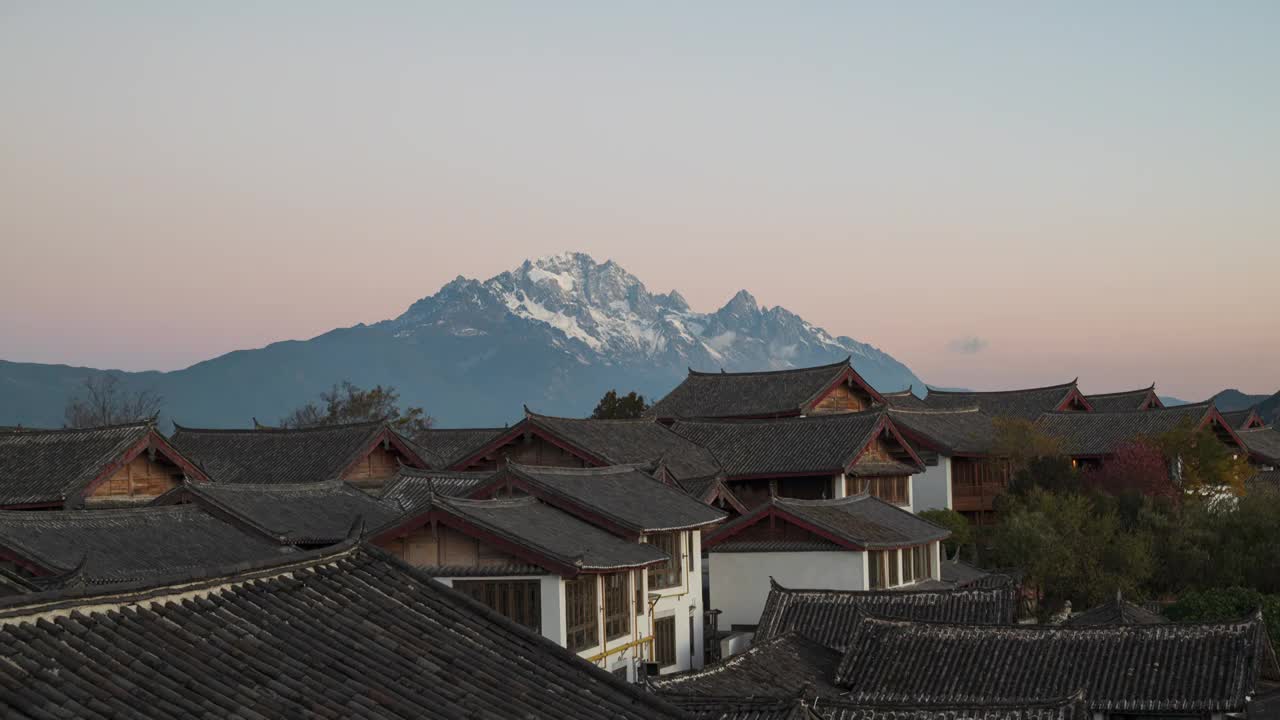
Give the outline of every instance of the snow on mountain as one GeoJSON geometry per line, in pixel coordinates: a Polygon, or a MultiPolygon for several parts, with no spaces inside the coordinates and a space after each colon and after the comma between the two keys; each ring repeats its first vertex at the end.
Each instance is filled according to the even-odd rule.
{"type": "MultiPolygon", "coordinates": [[[[497,426],[518,419],[521,405],[552,414],[585,416],[607,389],[635,390],[654,400],[683,380],[689,367],[704,370],[776,369],[830,363],[850,354],[861,375],[883,391],[922,383],[909,369],[885,353],[847,337],[835,337],[781,307],[763,308],[744,290],[710,314],[693,311],[677,292],[651,293],[641,281],[613,262],[598,263],[585,254],[567,253],[525,262],[515,269],[484,281],[458,277],[393,320],[333,330],[311,339],[282,341],[257,349],[235,351],[174,372],[112,373],[129,389],[148,389],[166,398],[165,416],[193,426],[244,427],[254,418],[274,421],[343,379],[368,388],[378,384],[395,387],[406,405],[423,407],[444,426],[497,426]]],[[[67,400],[78,392],[84,379],[106,370],[0,361],[0,425],[58,426],[67,400]]]]}
{"type": "Polygon", "coordinates": [[[752,295],[743,289],[716,312],[695,313],[678,292],[657,294],[612,260],[598,264],[590,255],[570,252],[525,261],[520,267],[481,282],[460,278],[445,286],[437,295],[421,300],[393,322],[401,335],[413,335],[415,327],[442,330],[459,337],[496,333],[498,325],[516,320],[547,333],[551,342],[583,364],[687,366],[699,369],[781,369],[828,362],[848,354],[869,378],[879,376],[886,390],[921,383],[910,370],[880,350],[847,337],[835,337],[781,307],[761,307],[752,295]]]}

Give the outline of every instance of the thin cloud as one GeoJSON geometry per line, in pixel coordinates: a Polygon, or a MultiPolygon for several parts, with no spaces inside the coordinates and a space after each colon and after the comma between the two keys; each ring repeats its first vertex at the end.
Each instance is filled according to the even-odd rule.
{"type": "Polygon", "coordinates": [[[987,348],[989,344],[988,340],[974,336],[952,339],[948,344],[948,348],[951,352],[970,355],[979,353],[987,348]]]}

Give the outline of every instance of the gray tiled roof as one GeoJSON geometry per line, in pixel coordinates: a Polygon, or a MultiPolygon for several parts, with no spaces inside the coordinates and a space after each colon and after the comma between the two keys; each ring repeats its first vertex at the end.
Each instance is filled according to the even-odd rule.
{"type": "Polygon", "coordinates": [[[1117,592],[1115,598],[1082,612],[1072,614],[1065,622],[1066,625],[1109,625],[1132,624],[1156,624],[1168,622],[1163,616],[1127,601],[1117,592]]]}
{"type": "Polygon", "coordinates": [[[504,470],[531,487],[535,494],[555,504],[603,518],[635,534],[700,528],[715,524],[725,519],[725,513],[709,506],[680,489],[661,482],[637,468],[629,465],[592,468],[567,468],[521,465],[511,462],[504,470]]]}
{"type": "MultiPolygon", "coordinates": [[[[664,419],[687,418],[745,418],[776,417],[800,414],[844,373],[853,371],[848,359],[839,362],[815,367],[769,371],[726,373],[709,373],[690,370],[686,379],[666,396],[655,403],[648,412],[650,416],[664,419]]],[[[875,391],[855,374],[855,380],[876,397],[875,391]]]]}
{"type": "Polygon", "coordinates": [[[1015,585],[1007,577],[1002,584],[986,588],[974,587],[955,589],[913,590],[909,587],[901,590],[854,591],[786,588],[771,580],[771,589],[756,630],[756,640],[764,640],[796,632],[827,647],[844,652],[863,614],[895,619],[956,622],[970,624],[1007,624],[1013,622],[1017,602],[1015,585]]]}
{"type": "Polygon", "coordinates": [[[314,483],[288,484],[206,483],[188,484],[183,490],[204,506],[225,512],[249,526],[286,544],[313,545],[339,542],[346,539],[357,525],[369,528],[379,527],[399,515],[398,508],[385,504],[374,497],[340,480],[314,483]]]}
{"type": "Polygon", "coordinates": [[[703,546],[712,549],[721,542],[729,541],[742,530],[775,514],[793,517],[826,533],[830,539],[862,548],[895,548],[921,544],[947,538],[951,532],[910,513],[865,493],[840,499],[813,500],[773,497],[747,514],[725,525],[705,539],[703,546]]]}
{"type": "Polygon", "coordinates": [[[507,428],[432,428],[415,436],[414,441],[415,446],[427,454],[433,467],[444,468],[471,451],[479,448],[506,430],[507,428]]]}
{"type": "Polygon", "coordinates": [[[665,697],[685,696],[740,697],[793,697],[810,686],[821,695],[834,695],[837,691],[832,682],[841,657],[840,653],[794,632],[770,638],[756,638],[748,650],[701,670],[649,681],[650,687],[665,697]]]}
{"type": "Polygon", "coordinates": [[[1041,414],[1058,409],[1077,389],[1077,384],[1074,380],[1069,383],[1045,387],[999,391],[947,391],[930,388],[925,400],[927,406],[934,409],[948,409],[967,408],[977,406],[989,415],[1001,417],[1011,417],[1033,420],[1041,414]]]}
{"type": "Polygon", "coordinates": [[[1084,720],[1088,717],[1087,707],[1082,697],[1064,699],[1050,703],[978,704],[955,706],[932,706],[921,701],[897,705],[855,705],[842,700],[838,696],[811,698],[799,697],[791,699],[730,697],[725,698],[665,696],[697,720],[1084,720]]]}
{"type": "Polygon", "coordinates": [[[1029,702],[1066,696],[1082,690],[1091,711],[1169,715],[1243,711],[1260,678],[1280,677],[1261,613],[1243,620],[1224,623],[1084,626],[1038,625],[984,626],[863,618],[854,631],[836,676],[836,684],[848,688],[847,700],[860,703],[909,703],[925,697],[933,703],[1029,702]]]}
{"type": "Polygon", "coordinates": [[[821,720],[822,716],[811,709],[811,704],[801,697],[791,698],[748,697],[738,696],[725,697],[703,696],[667,696],[663,698],[688,713],[692,720],[821,720]]]}
{"type": "Polygon", "coordinates": [[[429,470],[401,467],[395,479],[388,481],[381,494],[382,498],[406,509],[419,505],[428,500],[429,496],[434,494],[458,497],[465,497],[482,484],[494,476],[495,471],[459,471],[429,470]]]}
{"type": "MultiPolygon", "coordinates": [[[[678,421],[671,426],[673,431],[710,450],[730,478],[798,473],[837,474],[845,470],[864,447],[892,422],[883,409],[863,412],[762,420],[728,421],[678,421]]],[[[901,460],[915,466],[915,473],[924,469],[904,455],[901,460]]]]}
{"type": "Polygon", "coordinates": [[[1258,456],[1268,463],[1275,465],[1280,465],[1280,430],[1272,426],[1236,432],[1251,454],[1258,456]]]}
{"type": "MultiPolygon", "coordinates": [[[[217,482],[262,484],[318,482],[335,479],[385,432],[389,438],[395,433],[382,421],[300,429],[257,428],[253,429],[197,429],[177,426],[171,439],[173,444],[217,482]]],[[[405,441],[405,447],[416,455],[416,451],[405,441]]]]}
{"type": "Polygon", "coordinates": [[[1223,419],[1237,432],[1244,429],[1250,425],[1263,425],[1265,424],[1260,416],[1254,408],[1232,411],[1225,411],[1221,412],[1223,419]]]}
{"type": "Polygon", "coordinates": [[[669,557],[654,545],[627,540],[529,496],[504,499],[474,500],[436,495],[429,503],[418,507],[410,514],[393,521],[371,533],[375,537],[388,537],[429,521],[434,512],[461,520],[470,526],[529,552],[553,566],[555,572],[603,571],[642,567],[664,561],[669,557]]]}
{"type": "Polygon", "coordinates": [[[666,426],[651,419],[602,420],[553,417],[527,412],[527,421],[610,465],[638,465],[655,464],[660,461],[675,478],[702,477],[718,474],[721,468],[713,454],[706,449],[673,432],[666,426]]]}
{"type": "Polygon", "coordinates": [[[1062,412],[1044,413],[1036,422],[1037,426],[1049,435],[1059,439],[1062,453],[1071,456],[1103,456],[1112,453],[1122,445],[1141,437],[1153,438],[1176,429],[1185,424],[1197,425],[1214,411],[1212,404],[1203,403],[1142,411],[1099,413],[1062,412]]]}
{"type": "Polygon", "coordinates": [[[148,422],[85,429],[41,430],[22,429],[0,432],[0,505],[11,506],[74,501],[79,493],[130,448],[147,439],[149,434],[154,434],[153,441],[167,450],[176,453],[148,422]]]}
{"type": "Polygon", "coordinates": [[[905,390],[889,393],[883,393],[882,395],[887,406],[892,409],[913,410],[921,410],[929,408],[924,400],[914,393],[913,387],[909,387],[905,390]]]}
{"type": "Polygon", "coordinates": [[[1143,409],[1147,403],[1151,403],[1152,408],[1164,407],[1155,392],[1154,382],[1150,387],[1133,390],[1109,393],[1087,395],[1086,399],[1096,412],[1112,412],[1135,411],[1143,409]]]}
{"type": "Polygon", "coordinates": [[[890,409],[889,414],[902,433],[912,442],[938,452],[950,455],[984,455],[992,452],[998,434],[993,417],[975,407],[946,410],[908,410],[890,409]]]}
{"type": "Polygon", "coordinates": [[[214,565],[228,565],[276,557],[293,551],[259,534],[224,521],[193,505],[115,510],[27,511],[0,511],[0,545],[19,557],[55,573],[74,571],[79,580],[91,584],[117,583],[167,576],[182,571],[214,565]]]}
{"type": "Polygon", "coordinates": [[[44,596],[37,602],[0,611],[0,715],[16,718],[86,717],[397,718],[537,718],[649,720],[683,717],[675,708],[587,663],[566,650],[380,552],[360,547],[254,572],[116,594],[108,598],[44,596]]]}

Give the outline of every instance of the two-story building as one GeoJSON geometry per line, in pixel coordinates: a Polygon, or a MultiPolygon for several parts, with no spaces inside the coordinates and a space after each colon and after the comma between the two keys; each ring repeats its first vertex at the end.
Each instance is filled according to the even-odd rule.
{"type": "Polygon", "coordinates": [[[927,408],[901,409],[895,406],[889,412],[899,430],[916,451],[925,466],[925,471],[912,477],[915,510],[952,509],[962,513],[973,522],[981,524],[987,521],[994,506],[994,498],[1004,492],[1009,481],[1010,467],[1008,460],[994,454],[996,428],[992,417],[975,406],[955,409],[931,409],[927,408]]]}
{"type": "Polygon", "coordinates": [[[1058,440],[1062,454],[1071,458],[1076,465],[1082,468],[1097,467],[1112,457],[1116,450],[1125,444],[1141,438],[1155,438],[1182,427],[1211,431],[1220,441],[1234,452],[1247,456],[1248,451],[1238,434],[1218,411],[1212,401],[1139,411],[1119,412],[1092,412],[1088,413],[1060,412],[1044,413],[1036,421],[1036,427],[1047,435],[1058,440]]]}
{"type": "Polygon", "coordinates": [[[371,534],[374,542],[509,617],[528,626],[601,667],[635,680],[641,665],[653,663],[664,673],[700,667],[703,661],[701,530],[724,520],[724,514],[633,467],[568,468],[508,465],[470,492],[471,499],[416,492],[402,481],[387,500],[413,504],[411,512],[371,534]]]}
{"type": "Polygon", "coordinates": [[[923,463],[903,438],[890,417],[882,408],[859,412],[756,420],[707,420],[674,422],[672,431],[709,450],[723,468],[727,487],[746,508],[758,506],[774,496],[814,499],[838,498],[865,492],[909,510],[913,507],[911,477],[924,469],[923,463]]]}
{"type": "Polygon", "coordinates": [[[812,500],[775,497],[709,535],[705,540],[711,566],[710,604],[721,611],[721,626],[748,632],[755,626],[765,606],[772,578],[786,585],[847,590],[889,589],[940,580],[940,541],[950,536],[950,532],[894,505],[865,493],[836,499],[812,500]]]}

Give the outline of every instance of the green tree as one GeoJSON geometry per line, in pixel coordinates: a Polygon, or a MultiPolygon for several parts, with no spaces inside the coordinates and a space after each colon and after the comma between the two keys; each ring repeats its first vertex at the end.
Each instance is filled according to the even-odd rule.
{"type": "Polygon", "coordinates": [[[1017,418],[994,418],[993,423],[995,434],[991,454],[1001,457],[1008,458],[1013,472],[1027,468],[1033,460],[1061,456],[1061,444],[1058,439],[1045,433],[1031,421],[1017,418]]]}
{"type": "Polygon", "coordinates": [[[296,409],[280,420],[280,426],[288,428],[303,428],[363,422],[380,421],[389,423],[400,433],[417,440],[433,425],[433,419],[419,407],[401,408],[398,391],[394,387],[378,385],[366,391],[347,380],[320,394],[319,401],[311,401],[296,409]]]}
{"type": "Polygon", "coordinates": [[[1081,489],[1080,477],[1068,459],[1060,456],[1050,455],[1030,458],[1025,461],[1025,465],[1015,471],[1009,486],[1009,495],[1025,495],[1037,488],[1057,493],[1075,493],[1081,489]]]}
{"type": "Polygon", "coordinates": [[[1151,539],[1145,532],[1126,532],[1113,506],[1103,500],[1074,493],[1054,493],[1035,486],[1024,496],[1010,496],[1001,512],[1001,520],[992,534],[994,560],[1000,565],[1021,568],[1025,574],[1024,583],[1042,598],[1041,613],[1055,611],[1069,600],[1076,609],[1092,607],[1112,596],[1117,591],[1139,598],[1152,572],[1151,539]]]}
{"type": "Polygon", "coordinates": [[[1184,422],[1181,426],[1158,437],[1154,440],[1164,453],[1184,491],[1208,493],[1228,491],[1236,495],[1243,495],[1245,491],[1245,482],[1255,472],[1241,452],[1234,451],[1221,441],[1215,432],[1208,427],[1197,429],[1189,422],[1184,422]]]}
{"type": "Polygon", "coordinates": [[[976,539],[972,526],[964,515],[954,510],[946,509],[932,509],[918,513],[919,517],[951,531],[951,535],[944,543],[945,549],[948,556],[956,556],[958,551],[973,547],[976,539]]]}
{"type": "Polygon", "coordinates": [[[610,389],[601,399],[591,414],[592,419],[628,419],[639,418],[650,407],[643,396],[633,391],[624,396],[619,396],[616,390],[610,389]]]}
{"type": "Polygon", "coordinates": [[[1173,620],[1207,622],[1235,620],[1261,610],[1274,648],[1280,652],[1280,595],[1264,594],[1249,588],[1231,587],[1188,592],[1179,597],[1177,601],[1164,609],[1163,614],[1173,620]]]}

